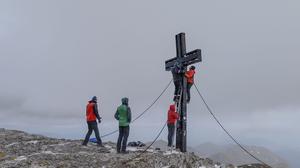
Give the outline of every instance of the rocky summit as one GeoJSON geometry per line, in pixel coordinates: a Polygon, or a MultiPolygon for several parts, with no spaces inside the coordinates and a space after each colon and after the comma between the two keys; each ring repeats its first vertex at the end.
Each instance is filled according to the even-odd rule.
{"type": "Polygon", "coordinates": [[[235,166],[229,165],[220,165],[207,158],[201,158],[192,153],[168,152],[157,150],[150,148],[144,153],[146,147],[128,147],[129,153],[127,154],[116,154],[115,143],[109,142],[104,143],[104,147],[97,146],[96,144],[90,143],[86,146],[82,146],[80,140],[55,139],[39,135],[33,135],[21,131],[0,129],[0,168],[16,168],[20,167],[25,168],[74,168],[78,167],[87,168],[149,168],[232,168],[235,166]]]}
{"type": "Polygon", "coordinates": [[[104,147],[99,147],[91,142],[86,146],[82,146],[80,140],[73,140],[49,138],[44,136],[30,134],[20,131],[0,129],[0,168],[7,168],[20,167],[24,168],[31,167],[38,168],[36,167],[59,168],[89,167],[106,168],[141,168],[139,167],[148,168],[168,167],[177,168],[195,168],[193,167],[210,168],[215,167],[215,163],[208,159],[203,159],[198,157],[192,153],[185,153],[185,154],[177,152],[170,153],[155,150],[151,148],[144,153],[141,152],[145,149],[143,148],[128,147],[129,153],[127,154],[116,154],[115,144],[111,142],[104,143],[104,147]]]}

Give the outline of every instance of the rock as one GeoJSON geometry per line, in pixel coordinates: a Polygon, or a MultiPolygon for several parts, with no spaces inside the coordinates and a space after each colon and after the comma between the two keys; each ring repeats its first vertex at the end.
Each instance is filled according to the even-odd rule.
{"type": "Polygon", "coordinates": [[[3,152],[0,152],[0,160],[6,156],[7,155],[3,152]]]}
{"type": "Polygon", "coordinates": [[[162,151],[158,151],[152,148],[143,153],[142,152],[146,147],[140,147],[130,150],[128,154],[116,154],[116,144],[112,142],[103,142],[104,147],[98,147],[96,144],[90,143],[86,146],[82,146],[80,140],[56,139],[38,135],[29,134],[21,131],[0,129],[0,167],[3,168],[20,167],[24,168],[35,167],[60,168],[88,167],[91,168],[121,168],[159,168],[163,167],[167,168],[191,168],[198,167],[215,168],[213,160],[200,158],[193,153],[183,153],[177,152],[167,153],[162,151]]]}

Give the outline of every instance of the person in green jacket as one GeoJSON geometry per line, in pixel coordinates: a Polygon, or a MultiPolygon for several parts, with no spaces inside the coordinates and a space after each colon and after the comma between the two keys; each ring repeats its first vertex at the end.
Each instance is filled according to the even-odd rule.
{"type": "Polygon", "coordinates": [[[117,143],[117,153],[121,153],[120,152],[124,153],[128,153],[126,150],[128,135],[129,137],[129,125],[131,121],[131,110],[129,106],[128,105],[128,98],[124,97],[126,98],[122,98],[122,105],[119,106],[114,116],[115,118],[115,119],[119,121],[119,135],[117,143]],[[121,145],[122,143],[122,147],[121,145]]]}

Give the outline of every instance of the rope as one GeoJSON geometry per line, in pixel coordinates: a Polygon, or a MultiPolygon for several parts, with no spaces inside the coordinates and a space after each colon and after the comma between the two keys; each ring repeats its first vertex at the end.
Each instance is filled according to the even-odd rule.
{"type": "Polygon", "coordinates": [[[135,118],[132,122],[136,121],[138,119],[150,109],[159,99],[167,89],[170,85],[173,80],[174,79],[170,80],[170,81],[161,93],[152,103],[149,107],[148,107],[139,115],[135,118]]]}
{"type": "Polygon", "coordinates": [[[198,93],[201,98],[207,109],[213,117],[218,124],[229,137],[239,146],[242,150],[248,154],[253,158],[264,165],[268,167],[272,167],[270,166],[252,154],[244,147],[229,133],[217,118],[214,114],[211,109],[206,102],[204,98],[200,92],[195,84],[194,85],[198,93]]]}
{"type": "Polygon", "coordinates": [[[120,130],[115,130],[111,132],[101,136],[101,138],[103,138],[107,136],[109,136],[113,134],[114,134],[120,130]]]}
{"type": "Polygon", "coordinates": [[[167,124],[167,123],[166,121],[156,137],[155,138],[147,148],[142,151],[140,152],[142,153],[140,153],[134,157],[131,158],[123,162],[126,163],[139,157],[143,154],[155,143],[162,133],[165,128],[167,124]]]}
{"type": "MultiPolygon", "coordinates": [[[[159,99],[169,87],[171,83],[173,80],[170,80],[170,81],[160,94],[145,110],[134,119],[133,118],[132,123],[134,122],[147,112],[159,99]]],[[[111,132],[101,136],[101,138],[103,138],[111,135],[119,131],[117,130],[115,130],[111,132]]]]}

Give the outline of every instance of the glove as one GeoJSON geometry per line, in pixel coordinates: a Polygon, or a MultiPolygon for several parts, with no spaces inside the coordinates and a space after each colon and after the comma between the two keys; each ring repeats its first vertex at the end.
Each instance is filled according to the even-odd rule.
{"type": "Polygon", "coordinates": [[[98,123],[101,123],[101,119],[100,120],[99,118],[98,123]]]}

